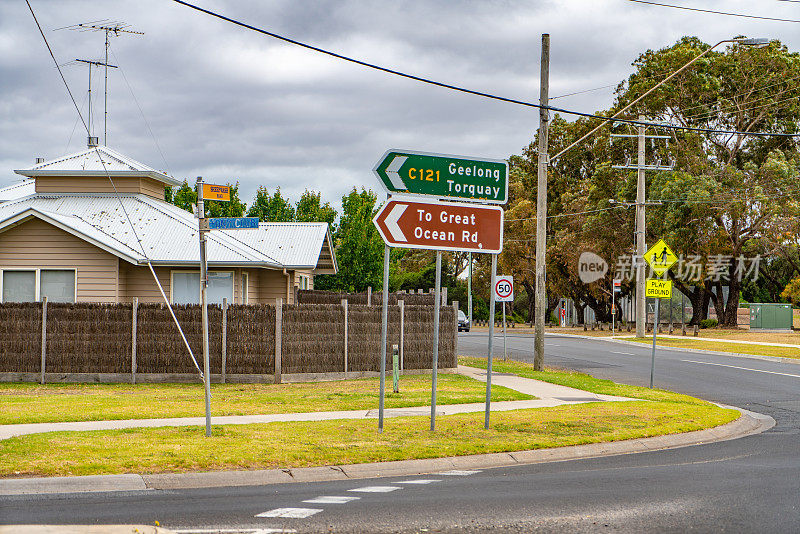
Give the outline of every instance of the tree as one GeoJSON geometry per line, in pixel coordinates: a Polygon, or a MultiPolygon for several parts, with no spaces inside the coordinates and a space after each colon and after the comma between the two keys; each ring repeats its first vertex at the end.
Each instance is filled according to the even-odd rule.
{"type": "MultiPolygon", "coordinates": [[[[773,136],[763,137],[716,133],[699,134],[674,132],[670,134],[677,166],[687,174],[676,180],[669,176],[655,177],[650,196],[675,204],[662,219],[663,230],[677,232],[680,227],[676,223],[688,217],[702,224],[703,232],[697,234],[707,260],[710,256],[727,258],[721,276],[706,281],[692,290],[698,300],[711,299],[722,325],[735,327],[742,281],[738,274],[738,260],[752,240],[780,232],[787,220],[797,215],[797,190],[792,188],[798,168],[797,143],[792,138],[773,136]]],[[[651,118],[699,128],[734,131],[764,131],[797,134],[800,109],[793,80],[800,78],[800,55],[790,52],[778,42],[774,41],[760,50],[733,44],[723,52],[711,52],[692,67],[663,85],[640,103],[635,111],[651,118]]],[[[651,87],[653,78],[675,70],[709,46],[696,38],[687,36],[671,47],[642,54],[634,63],[637,71],[618,90],[618,107],[635,98],[651,87]]]]}
{"type": "Polygon", "coordinates": [[[312,191],[306,190],[296,205],[295,216],[295,220],[299,222],[327,222],[331,228],[331,232],[335,234],[335,222],[337,215],[336,209],[332,208],[329,202],[321,203],[321,193],[312,191]]]}
{"type": "Polygon", "coordinates": [[[246,214],[251,217],[258,217],[261,222],[290,222],[295,221],[295,210],[287,198],[282,197],[279,186],[273,196],[268,191],[264,186],[259,186],[252,204],[246,214]]]}
{"type": "Polygon", "coordinates": [[[381,287],[383,272],[383,257],[384,243],[372,221],[377,211],[377,198],[374,192],[362,188],[360,192],[354,188],[349,194],[342,197],[342,215],[339,226],[334,237],[339,272],[335,275],[320,276],[315,281],[315,288],[348,291],[364,291],[368,287],[381,287]]]}

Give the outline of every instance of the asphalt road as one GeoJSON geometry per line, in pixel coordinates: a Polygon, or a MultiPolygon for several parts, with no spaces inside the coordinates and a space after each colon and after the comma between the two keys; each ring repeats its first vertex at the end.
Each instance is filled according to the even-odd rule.
{"type": "MultiPolygon", "coordinates": [[[[479,472],[236,488],[8,497],[0,499],[0,523],[70,523],[75,524],[154,523],[181,530],[214,528],[205,532],[271,532],[284,530],[300,532],[582,532],[800,532],[800,399],[800,364],[663,350],[656,353],[656,386],[768,414],[778,422],[774,428],[759,435],[707,445],[620,456],[483,470],[479,472]],[[297,517],[254,517],[262,513],[297,517]]],[[[546,364],[585,371],[595,376],[638,385],[649,384],[650,348],[548,335],[546,342],[546,364]]],[[[473,332],[459,335],[460,354],[486,355],[486,333],[473,332]]],[[[507,338],[512,358],[532,361],[532,337],[516,334],[507,338]]],[[[498,338],[496,356],[502,358],[502,338],[498,338]]]]}

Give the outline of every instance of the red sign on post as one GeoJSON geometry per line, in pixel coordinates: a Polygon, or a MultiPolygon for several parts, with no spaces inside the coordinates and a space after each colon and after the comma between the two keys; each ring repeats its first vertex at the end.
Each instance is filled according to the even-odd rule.
{"type": "Polygon", "coordinates": [[[374,222],[386,244],[393,247],[448,250],[490,253],[500,253],[502,249],[503,221],[503,211],[502,207],[471,204],[410,201],[392,199],[383,206],[374,218],[374,222]]]}

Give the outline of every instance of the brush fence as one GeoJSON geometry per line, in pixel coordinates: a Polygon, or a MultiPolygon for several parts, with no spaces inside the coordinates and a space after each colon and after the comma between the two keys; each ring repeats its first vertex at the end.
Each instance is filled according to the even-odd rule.
{"type": "MultiPolygon", "coordinates": [[[[2,303],[0,307],[0,381],[101,382],[176,382],[199,381],[199,374],[166,307],[158,304],[110,304],[2,303]]],[[[381,307],[340,302],[336,304],[258,305],[209,306],[210,365],[214,381],[249,382],[274,382],[370,375],[380,371],[381,307]]],[[[400,347],[401,369],[410,372],[431,369],[433,336],[433,307],[402,303],[389,306],[389,327],[387,345],[387,369],[392,369],[392,344],[400,347]]],[[[439,368],[456,368],[457,315],[455,307],[443,306],[440,311],[439,368]]],[[[200,368],[203,364],[201,310],[200,305],[174,305],[173,309],[200,368]]]]}

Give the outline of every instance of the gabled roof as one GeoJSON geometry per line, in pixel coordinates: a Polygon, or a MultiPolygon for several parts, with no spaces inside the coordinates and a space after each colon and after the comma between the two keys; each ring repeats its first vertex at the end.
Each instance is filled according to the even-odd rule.
{"type": "Polygon", "coordinates": [[[31,195],[35,193],[35,179],[25,179],[6,187],[0,188],[0,202],[19,199],[20,198],[31,195]]]}
{"type": "MultiPolygon", "coordinates": [[[[73,194],[60,193],[56,194],[37,194],[0,204],[0,232],[33,217],[41,219],[132,263],[144,263],[149,259],[153,264],[174,265],[197,265],[199,261],[198,221],[192,214],[173,205],[141,194],[73,194]]],[[[260,223],[258,229],[238,230],[215,230],[208,233],[207,254],[209,264],[219,265],[303,269],[317,269],[323,249],[332,260],[334,273],[336,264],[327,223],[260,223]]]]}
{"type": "Polygon", "coordinates": [[[105,146],[98,146],[69,155],[43,162],[28,169],[14,170],[15,173],[31,178],[42,176],[53,176],[116,177],[120,176],[143,177],[148,177],[168,185],[179,185],[183,182],[117,152],[105,146]]]}

